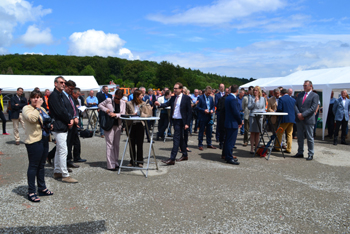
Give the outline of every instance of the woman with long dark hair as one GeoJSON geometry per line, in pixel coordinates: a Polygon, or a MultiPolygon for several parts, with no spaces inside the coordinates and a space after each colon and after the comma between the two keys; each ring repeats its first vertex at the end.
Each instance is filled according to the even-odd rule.
{"type": "Polygon", "coordinates": [[[31,104],[25,106],[22,111],[25,128],[25,136],[26,134],[25,144],[28,154],[29,164],[27,173],[28,183],[28,199],[33,202],[40,202],[40,199],[37,194],[35,184],[35,179],[37,180],[38,192],[39,196],[48,196],[53,195],[53,192],[49,191],[46,186],[44,178],[45,170],[44,168],[47,155],[48,155],[48,148],[49,132],[52,127],[51,123],[50,118],[44,108],[42,107],[43,101],[41,92],[37,91],[33,91],[30,95],[30,100],[31,104]]]}
{"type": "MultiPolygon", "coordinates": [[[[134,166],[143,167],[143,153],[144,129],[144,125],[145,125],[144,121],[133,121],[132,123],[132,127],[131,132],[129,137],[131,142],[130,153],[131,158],[130,163],[128,166],[134,166]],[[137,151],[135,151],[135,145],[137,145],[137,151]]],[[[145,104],[146,103],[142,101],[143,96],[142,92],[139,90],[135,90],[133,94],[133,100],[130,101],[126,103],[126,114],[135,115],[140,115],[140,106],[145,104]]],[[[127,125],[128,123],[129,129],[131,126],[131,121],[128,121],[127,125]]]]}

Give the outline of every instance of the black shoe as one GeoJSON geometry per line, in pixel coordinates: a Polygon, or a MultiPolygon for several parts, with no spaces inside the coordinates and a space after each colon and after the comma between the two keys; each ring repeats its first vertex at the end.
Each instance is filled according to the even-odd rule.
{"type": "Polygon", "coordinates": [[[313,156],[311,155],[310,154],[306,160],[310,161],[313,160],[313,156]]]}
{"type": "Polygon", "coordinates": [[[239,165],[240,163],[239,164],[238,160],[236,160],[232,159],[232,160],[227,161],[227,163],[235,165],[239,165]]]}
{"type": "Polygon", "coordinates": [[[88,160],[84,159],[80,159],[82,158],[75,160],[74,161],[74,162],[79,163],[86,162],[88,160]]]}
{"type": "Polygon", "coordinates": [[[337,145],[337,139],[334,139],[333,145],[337,145]]]}
{"type": "Polygon", "coordinates": [[[349,145],[347,142],[343,141],[341,141],[341,144],[348,145],[349,145]]]}
{"type": "Polygon", "coordinates": [[[281,152],[281,150],[279,149],[274,148],[273,147],[272,152],[281,152]]]}
{"type": "Polygon", "coordinates": [[[296,154],[297,155],[291,157],[295,158],[304,158],[303,154],[296,154]]]}

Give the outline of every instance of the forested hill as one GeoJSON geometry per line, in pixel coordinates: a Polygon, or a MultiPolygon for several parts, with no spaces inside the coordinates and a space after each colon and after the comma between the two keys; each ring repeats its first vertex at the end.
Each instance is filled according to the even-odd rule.
{"type": "Polygon", "coordinates": [[[226,86],[234,84],[241,85],[254,79],[248,79],[242,78],[221,76],[216,74],[204,73],[199,70],[193,70],[174,65],[166,61],[160,63],[148,61],[132,61],[115,57],[101,57],[97,56],[91,57],[64,56],[58,55],[23,55],[16,54],[12,55],[4,55],[0,56],[0,70],[2,74],[49,75],[93,75],[99,84],[107,84],[112,80],[117,84],[127,87],[138,87],[143,86],[153,88],[171,87],[175,82],[181,82],[192,91],[196,88],[202,89],[209,85],[216,89],[220,83],[224,83],[226,86]]]}

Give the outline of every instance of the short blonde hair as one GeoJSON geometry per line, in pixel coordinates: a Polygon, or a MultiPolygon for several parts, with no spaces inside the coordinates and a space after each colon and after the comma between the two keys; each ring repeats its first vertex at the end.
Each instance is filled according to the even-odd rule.
{"type": "Polygon", "coordinates": [[[259,98],[262,97],[262,91],[260,87],[259,86],[255,86],[253,90],[253,94],[254,94],[254,90],[257,89],[259,94],[259,98]]]}
{"type": "Polygon", "coordinates": [[[189,95],[189,91],[187,87],[185,85],[183,88],[183,94],[188,95],[189,95]]]}

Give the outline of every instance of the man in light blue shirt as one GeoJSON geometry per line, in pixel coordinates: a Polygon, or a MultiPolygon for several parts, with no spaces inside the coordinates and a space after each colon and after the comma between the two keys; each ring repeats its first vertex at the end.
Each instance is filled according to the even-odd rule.
{"type": "MultiPolygon", "coordinates": [[[[86,99],[87,107],[98,107],[98,98],[94,96],[94,91],[92,90],[90,90],[89,95],[86,99]]],[[[89,110],[90,112],[90,117],[92,114],[92,120],[91,118],[92,124],[91,122],[92,126],[96,126],[97,119],[96,115],[97,117],[97,109],[95,110],[89,110]]]]}
{"type": "Polygon", "coordinates": [[[92,89],[89,93],[89,95],[86,99],[87,106],[90,107],[97,107],[98,103],[98,101],[97,97],[93,96],[94,95],[94,91],[92,89]]]}

